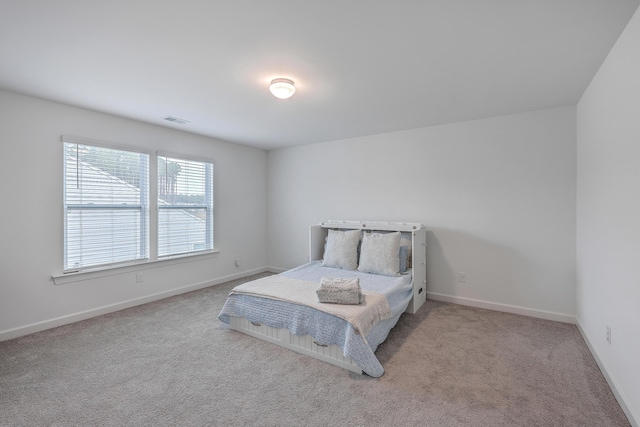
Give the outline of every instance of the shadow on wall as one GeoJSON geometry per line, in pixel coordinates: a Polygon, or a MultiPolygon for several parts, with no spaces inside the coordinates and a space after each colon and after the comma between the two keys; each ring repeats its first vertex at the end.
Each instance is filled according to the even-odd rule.
{"type": "Polygon", "coordinates": [[[526,300],[520,301],[528,288],[535,286],[535,270],[541,268],[533,259],[528,259],[514,249],[491,242],[466,233],[447,229],[427,229],[427,292],[433,294],[482,300],[500,303],[526,305],[526,300]]]}

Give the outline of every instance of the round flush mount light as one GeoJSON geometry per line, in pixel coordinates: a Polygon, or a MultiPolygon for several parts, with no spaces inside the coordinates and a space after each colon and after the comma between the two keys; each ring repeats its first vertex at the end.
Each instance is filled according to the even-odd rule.
{"type": "Polygon", "coordinates": [[[296,89],[293,81],[285,78],[279,78],[271,81],[269,88],[272,94],[276,97],[280,99],[287,99],[291,97],[295,93],[296,89]]]}

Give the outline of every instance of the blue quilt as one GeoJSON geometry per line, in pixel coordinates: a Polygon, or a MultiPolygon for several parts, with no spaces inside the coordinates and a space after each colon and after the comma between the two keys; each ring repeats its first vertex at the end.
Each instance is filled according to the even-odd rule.
{"type": "Polygon", "coordinates": [[[221,321],[229,324],[230,316],[243,317],[252,322],[262,323],[274,328],[285,328],[295,335],[311,335],[316,341],[326,344],[336,344],[342,348],[345,356],[350,358],[367,374],[373,377],[380,377],[385,371],[374,353],[378,346],[383,342],[406,308],[412,296],[411,276],[410,271],[398,277],[384,276],[321,266],[321,261],[314,261],[280,274],[288,277],[320,283],[321,277],[358,277],[362,289],[385,295],[394,316],[375,325],[365,337],[359,336],[348,322],[340,318],[306,306],[248,295],[233,294],[229,296],[219,315],[221,321]]]}

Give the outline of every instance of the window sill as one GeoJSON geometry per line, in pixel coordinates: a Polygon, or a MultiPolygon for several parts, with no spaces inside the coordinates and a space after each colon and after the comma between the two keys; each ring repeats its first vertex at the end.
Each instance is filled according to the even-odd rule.
{"type": "Polygon", "coordinates": [[[190,255],[186,255],[178,256],[156,260],[124,265],[120,266],[69,273],[59,273],[51,276],[55,285],[61,285],[99,278],[106,277],[156,268],[178,264],[193,262],[215,257],[219,254],[220,250],[214,250],[209,252],[190,255]]]}

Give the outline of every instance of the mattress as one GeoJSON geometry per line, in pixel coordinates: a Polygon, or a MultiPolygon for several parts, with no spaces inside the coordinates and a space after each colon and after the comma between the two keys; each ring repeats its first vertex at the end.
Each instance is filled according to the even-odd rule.
{"type": "Polygon", "coordinates": [[[344,356],[352,359],[368,376],[379,377],[385,372],[374,353],[378,346],[385,340],[412,298],[413,290],[410,270],[398,277],[371,274],[322,266],[322,261],[315,261],[282,273],[282,276],[320,283],[321,277],[358,277],[363,290],[380,293],[387,298],[393,317],[375,325],[365,337],[358,335],[348,322],[337,317],[309,307],[276,300],[241,294],[233,294],[229,296],[219,315],[221,321],[229,324],[231,316],[245,318],[251,322],[262,323],[274,328],[285,328],[295,335],[310,335],[320,343],[340,345],[344,352],[344,356]]]}

